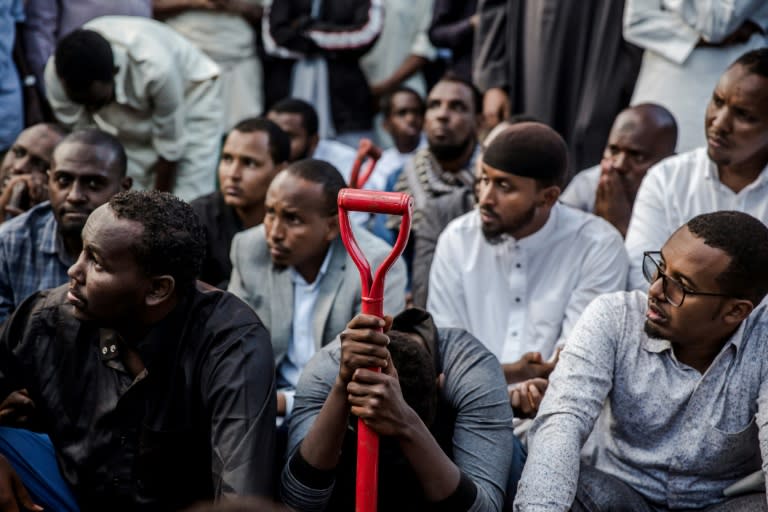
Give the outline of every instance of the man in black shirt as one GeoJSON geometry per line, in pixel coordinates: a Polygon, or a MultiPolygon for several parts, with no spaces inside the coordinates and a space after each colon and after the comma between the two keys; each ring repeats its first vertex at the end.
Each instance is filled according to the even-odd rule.
{"type": "MultiPolygon", "coordinates": [[[[70,284],[37,293],[22,303],[0,332],[0,400],[15,389],[26,388],[35,405],[36,421],[50,437],[63,478],[72,489],[81,511],[174,511],[197,501],[231,495],[269,495],[274,448],[275,392],[273,357],[268,332],[249,307],[231,294],[196,283],[204,252],[204,234],[195,214],[187,204],[168,194],[157,192],[121,192],[91,214],[83,231],[83,251],[69,271],[70,284]]],[[[0,498],[0,510],[17,510],[16,500],[21,494],[17,476],[0,456],[0,498]]]]}
{"type": "Polygon", "coordinates": [[[248,118],[238,123],[226,137],[218,168],[219,190],[191,201],[192,207],[199,217],[207,234],[206,254],[200,276],[200,280],[225,290],[232,270],[229,251],[235,233],[261,224],[265,214],[265,196],[272,179],[285,167],[290,156],[290,138],[277,124],[265,118],[248,118]]]}

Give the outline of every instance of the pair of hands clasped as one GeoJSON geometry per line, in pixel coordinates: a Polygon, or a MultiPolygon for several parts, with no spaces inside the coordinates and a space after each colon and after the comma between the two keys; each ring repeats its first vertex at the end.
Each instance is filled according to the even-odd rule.
{"type": "Polygon", "coordinates": [[[387,330],[391,322],[391,317],[384,319],[369,315],[361,314],[352,319],[341,336],[341,359],[336,385],[344,387],[351,413],[361,419],[379,435],[399,437],[405,432],[417,417],[416,412],[404,401],[397,374],[388,349],[389,338],[377,329],[387,330]],[[373,371],[368,368],[381,368],[381,373],[373,371]]]}

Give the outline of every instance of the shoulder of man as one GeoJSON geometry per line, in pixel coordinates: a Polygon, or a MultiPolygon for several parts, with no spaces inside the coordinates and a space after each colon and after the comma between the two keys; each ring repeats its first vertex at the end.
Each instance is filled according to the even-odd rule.
{"type": "Polygon", "coordinates": [[[3,223],[0,227],[0,240],[6,241],[11,234],[20,233],[32,233],[45,224],[53,215],[52,209],[49,202],[45,201],[32,207],[31,209],[3,223]]]}

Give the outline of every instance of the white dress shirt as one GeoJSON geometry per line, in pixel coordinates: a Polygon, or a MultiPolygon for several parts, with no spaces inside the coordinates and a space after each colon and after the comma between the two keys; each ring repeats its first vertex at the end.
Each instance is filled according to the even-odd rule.
{"type": "Polygon", "coordinates": [[[427,306],[439,327],[459,327],[467,330],[481,340],[502,363],[515,362],[526,352],[537,351],[548,358],[569,332],[586,306],[599,294],[623,289],[626,281],[627,259],[620,233],[602,218],[557,203],[552,209],[548,221],[538,232],[519,240],[509,237],[497,244],[490,244],[482,234],[479,213],[474,210],[452,221],[439,238],[430,273],[430,282],[427,306]]]}
{"type": "Polygon", "coordinates": [[[560,201],[563,203],[583,211],[593,213],[596,200],[596,192],[599,182],[601,174],[601,169],[599,164],[577,173],[572,179],[560,196],[560,201]]]}
{"type": "Polygon", "coordinates": [[[658,251],[673,233],[692,218],[701,214],[725,210],[735,210],[747,213],[768,224],[768,167],[762,171],[756,180],[737,193],[719,181],[718,167],[708,158],[706,148],[699,149],[668,158],[651,168],[642,182],[633,207],[633,211],[626,238],[626,248],[630,260],[629,289],[647,289],[648,285],[642,274],[643,251],[658,251]]]}
{"type": "Polygon", "coordinates": [[[293,407],[294,390],[302,370],[306,364],[315,354],[315,347],[321,343],[315,340],[313,334],[313,315],[316,303],[319,296],[320,284],[328,268],[333,250],[332,245],[327,252],[317,276],[312,283],[308,283],[294,268],[290,268],[293,285],[293,311],[291,339],[285,357],[278,368],[278,385],[284,387],[283,391],[286,397],[286,417],[290,415],[293,407]]]}

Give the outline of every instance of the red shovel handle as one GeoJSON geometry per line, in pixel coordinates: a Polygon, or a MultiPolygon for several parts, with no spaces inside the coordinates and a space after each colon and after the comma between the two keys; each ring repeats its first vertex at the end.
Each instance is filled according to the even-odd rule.
{"type": "MultiPolygon", "coordinates": [[[[362,312],[383,317],[383,305],[384,283],[386,273],[405,249],[409,237],[413,200],[409,195],[401,193],[348,189],[342,189],[338,196],[339,218],[342,240],[348,252],[358,268],[361,277],[362,293],[362,312]],[[375,272],[375,277],[372,276],[370,264],[355,240],[347,214],[350,210],[359,212],[396,214],[403,215],[399,234],[392,251],[375,272]]],[[[364,422],[358,420],[357,468],[356,477],[356,512],[376,512],[377,506],[378,463],[379,440],[377,434],[367,427],[364,422]]]]}
{"type": "Polygon", "coordinates": [[[371,140],[364,138],[360,142],[356,157],[350,174],[349,187],[354,188],[361,189],[365,184],[371,175],[376,164],[382,153],[381,149],[376,146],[371,140]],[[366,158],[370,158],[365,171],[361,176],[359,173],[363,162],[366,158]]]}

